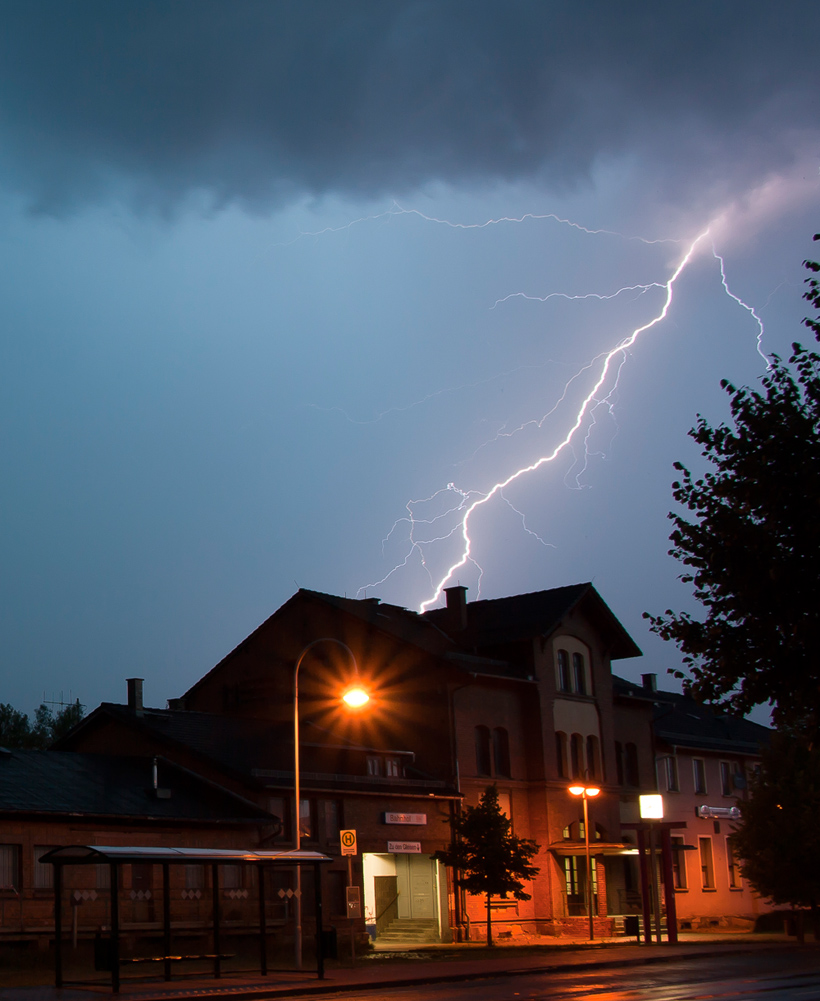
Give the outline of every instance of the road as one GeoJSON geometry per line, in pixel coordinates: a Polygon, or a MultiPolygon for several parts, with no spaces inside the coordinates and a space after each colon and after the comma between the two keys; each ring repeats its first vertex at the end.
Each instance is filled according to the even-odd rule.
{"type": "MultiPolygon", "coordinates": [[[[565,972],[482,977],[462,982],[369,990],[363,987],[350,996],[361,1001],[472,1001],[599,1001],[742,1001],[820,1001],[820,950],[808,949],[783,952],[778,951],[653,965],[565,972]]],[[[340,994],[312,995],[314,1000],[339,1001],[340,994]]]]}

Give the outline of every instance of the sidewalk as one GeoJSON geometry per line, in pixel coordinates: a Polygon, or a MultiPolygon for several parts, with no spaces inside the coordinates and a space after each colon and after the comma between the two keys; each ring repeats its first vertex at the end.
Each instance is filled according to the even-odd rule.
{"type": "MultiPolygon", "coordinates": [[[[325,980],[318,980],[314,971],[291,972],[273,971],[265,978],[254,974],[226,975],[220,978],[177,979],[171,982],[124,979],[119,996],[127,1001],[168,1001],[193,997],[200,999],[272,999],[291,996],[352,992],[358,988],[371,989],[465,980],[483,976],[568,970],[578,966],[610,967],[676,961],[744,952],[797,947],[794,940],[781,935],[690,935],[683,935],[677,946],[624,944],[623,938],[591,944],[547,941],[542,945],[501,945],[491,952],[478,943],[377,952],[356,962],[355,967],[333,966],[327,970],[325,980]]],[[[0,988],[0,1001],[89,1001],[111,995],[110,982],[58,990],[54,987],[0,988]]]]}

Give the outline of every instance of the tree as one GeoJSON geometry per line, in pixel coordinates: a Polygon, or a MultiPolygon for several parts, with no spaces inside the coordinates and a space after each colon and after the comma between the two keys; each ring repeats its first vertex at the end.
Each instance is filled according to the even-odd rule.
{"type": "Polygon", "coordinates": [[[33,724],[27,715],[15,709],[9,704],[0,704],[0,747],[11,749],[45,749],[66,733],[83,718],[84,708],[77,698],[74,703],[63,706],[55,716],[50,707],[43,703],[36,709],[33,724]]]}
{"type": "Polygon", "coordinates": [[[730,839],[734,853],[740,861],[742,874],[752,885],[756,892],[778,904],[803,905],[811,908],[817,935],[817,918],[820,899],[820,871],[812,862],[820,852],[820,827],[816,821],[820,811],[820,749],[786,732],[774,735],[772,746],[763,752],[760,776],[752,782],[750,799],[740,802],[741,820],[730,839]]]}
{"type": "Polygon", "coordinates": [[[511,823],[501,810],[495,785],[486,789],[477,806],[467,808],[455,817],[452,824],[453,840],[446,850],[436,852],[432,857],[457,871],[456,884],[472,895],[486,895],[487,923],[487,946],[493,946],[491,923],[491,897],[512,895],[516,900],[529,900],[531,895],[525,892],[522,880],[535,878],[539,870],[530,862],[540,849],[534,841],[519,838],[511,833],[511,823]]]}
{"type": "MultiPolygon", "coordinates": [[[[731,424],[713,428],[701,417],[689,433],[713,468],[698,480],[680,463],[674,464],[682,478],[673,484],[673,498],[697,516],[692,522],[674,512],[670,554],[690,569],[680,579],[694,585],[694,595],[707,611],[703,620],[667,609],[665,615],[648,615],[653,632],[679,646],[688,675],[672,670],[693,697],[743,715],[763,702],[772,705],[774,724],[815,735],[820,725],[820,608],[817,602],[820,581],[820,356],[795,344],[788,365],[774,356],[759,391],[721,383],[731,398],[731,424]]],[[[811,287],[804,297],[820,308],[820,290],[816,279],[807,279],[811,287]]],[[[806,321],[820,336],[820,322],[806,321]]],[[[820,271],[820,266],[806,261],[808,270],[820,271]]]]}

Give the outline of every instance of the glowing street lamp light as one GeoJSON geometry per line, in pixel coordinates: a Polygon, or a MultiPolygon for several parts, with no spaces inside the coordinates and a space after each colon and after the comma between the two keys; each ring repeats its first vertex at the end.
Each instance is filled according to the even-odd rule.
{"type": "Polygon", "coordinates": [[[600,787],[577,784],[569,787],[568,792],[575,797],[582,797],[583,801],[586,866],[586,891],[589,928],[589,940],[594,941],[594,928],[592,882],[588,804],[588,799],[597,797],[601,792],[600,787]]]}
{"type": "Polygon", "coordinates": [[[346,703],[350,708],[360,708],[366,704],[370,699],[370,695],[363,689],[359,687],[352,687],[345,692],[342,696],[342,701],[346,703]]]}
{"type": "MultiPolygon", "coordinates": [[[[298,681],[300,668],[305,657],[314,646],[321,643],[334,643],[340,646],[347,652],[353,665],[356,682],[342,695],[342,699],[350,708],[360,708],[369,701],[370,696],[358,683],[358,667],[355,656],[348,645],[334,637],[320,637],[307,644],[301,652],[295,664],[293,686],[294,775],[294,798],[295,802],[294,819],[295,828],[294,845],[297,852],[301,850],[301,821],[300,808],[301,794],[300,771],[299,704],[298,681]]],[[[301,866],[297,865],[296,871],[295,914],[295,937],[294,944],[296,968],[302,969],[302,917],[301,894],[301,866]]]]}

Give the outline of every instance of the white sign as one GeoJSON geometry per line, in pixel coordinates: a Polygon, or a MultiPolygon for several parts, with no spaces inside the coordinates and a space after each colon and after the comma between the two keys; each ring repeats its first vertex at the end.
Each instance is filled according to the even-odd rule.
{"type": "Polygon", "coordinates": [[[427,815],[422,813],[402,813],[384,812],[384,824],[409,825],[427,825],[427,815]]]}
{"type": "Polygon", "coordinates": [[[703,805],[697,808],[697,813],[701,818],[714,819],[730,819],[735,820],[740,819],[741,813],[739,807],[715,807],[703,805]]]}
{"type": "Polygon", "coordinates": [[[404,854],[421,853],[421,842],[388,841],[388,853],[399,853],[404,854]]]}

